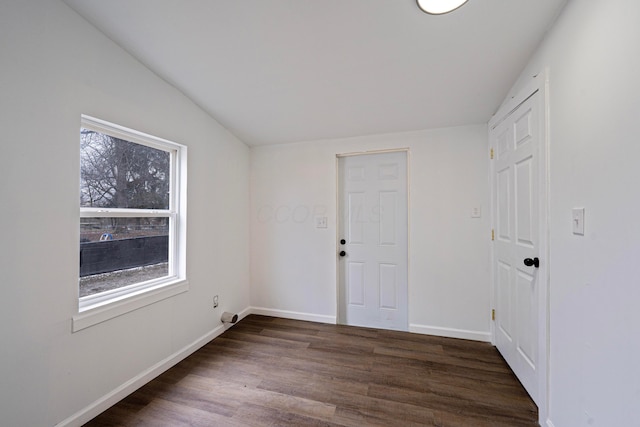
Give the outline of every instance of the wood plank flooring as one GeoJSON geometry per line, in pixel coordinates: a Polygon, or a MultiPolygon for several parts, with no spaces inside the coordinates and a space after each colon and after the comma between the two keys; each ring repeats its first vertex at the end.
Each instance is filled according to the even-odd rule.
{"type": "Polygon", "coordinates": [[[494,347],[490,344],[392,331],[323,324],[251,315],[183,361],[89,422],[87,426],[450,426],[471,426],[504,427],[537,426],[537,408],[494,347]]]}

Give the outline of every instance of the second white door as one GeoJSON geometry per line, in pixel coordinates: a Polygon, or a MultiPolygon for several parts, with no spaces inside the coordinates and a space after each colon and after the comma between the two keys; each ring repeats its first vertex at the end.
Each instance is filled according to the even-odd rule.
{"type": "Polygon", "coordinates": [[[340,157],[338,161],[339,202],[338,252],[339,290],[338,312],[340,324],[398,330],[408,330],[408,225],[407,162],[407,153],[403,151],[340,157]]]}

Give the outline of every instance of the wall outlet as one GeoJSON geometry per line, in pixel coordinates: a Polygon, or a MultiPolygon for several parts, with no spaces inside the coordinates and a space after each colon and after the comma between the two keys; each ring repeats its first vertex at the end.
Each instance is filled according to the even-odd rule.
{"type": "Polygon", "coordinates": [[[217,296],[216,294],[213,298],[213,308],[217,308],[219,304],[218,294],[217,296]]]}

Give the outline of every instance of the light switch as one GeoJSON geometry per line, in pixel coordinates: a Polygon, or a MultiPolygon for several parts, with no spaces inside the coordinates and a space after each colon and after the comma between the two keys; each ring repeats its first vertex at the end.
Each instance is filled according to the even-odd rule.
{"type": "Polygon", "coordinates": [[[479,207],[473,207],[471,210],[471,218],[480,218],[481,216],[481,208],[479,207]]]}
{"type": "Polygon", "coordinates": [[[316,216],[315,218],[315,222],[316,228],[327,228],[327,217],[325,216],[316,216]]]}
{"type": "Polygon", "coordinates": [[[578,235],[584,235],[584,224],[585,208],[572,208],[572,228],[573,234],[578,235]]]}

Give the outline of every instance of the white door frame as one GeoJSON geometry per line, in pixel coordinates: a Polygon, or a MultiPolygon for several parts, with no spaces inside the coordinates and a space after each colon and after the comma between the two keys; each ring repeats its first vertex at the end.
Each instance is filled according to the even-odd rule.
{"type": "MultiPolygon", "coordinates": [[[[491,130],[533,94],[538,92],[538,101],[536,106],[540,114],[539,129],[541,137],[538,154],[539,176],[539,248],[540,266],[538,272],[539,287],[538,304],[538,394],[538,401],[539,421],[540,425],[546,425],[548,409],[549,385],[549,286],[550,280],[549,271],[549,185],[550,181],[549,176],[549,73],[547,69],[532,78],[534,79],[501,107],[491,119],[488,127],[489,141],[491,145],[491,130]]],[[[492,229],[496,230],[495,193],[494,179],[495,167],[494,162],[490,160],[491,212],[491,219],[492,229]]],[[[496,279],[494,269],[494,245],[491,249],[491,307],[496,307],[497,295],[496,279]]],[[[496,344],[495,322],[491,322],[492,345],[496,344]]]]}
{"type": "MultiPolygon", "coordinates": [[[[341,202],[340,197],[341,191],[340,187],[341,183],[339,178],[340,174],[339,162],[340,158],[354,156],[400,152],[406,152],[406,171],[407,175],[406,179],[407,193],[407,295],[409,298],[411,287],[411,281],[410,277],[411,267],[411,234],[410,230],[411,218],[411,183],[410,178],[411,164],[410,157],[411,153],[409,147],[404,148],[398,148],[371,150],[365,151],[341,153],[336,154],[335,168],[336,178],[336,221],[341,221],[341,215],[340,210],[341,202]]],[[[345,319],[340,319],[340,259],[339,254],[340,250],[340,226],[336,223],[336,234],[335,238],[336,248],[336,324],[345,324],[345,319]]],[[[409,330],[411,315],[409,302],[410,298],[407,299],[407,325],[409,330]]]]}

